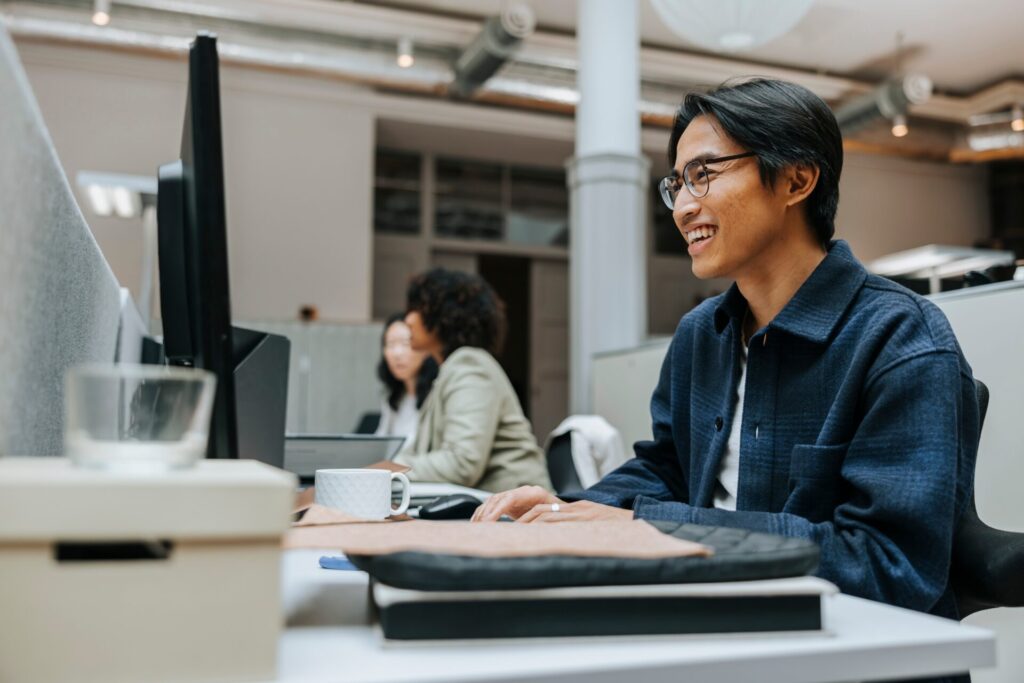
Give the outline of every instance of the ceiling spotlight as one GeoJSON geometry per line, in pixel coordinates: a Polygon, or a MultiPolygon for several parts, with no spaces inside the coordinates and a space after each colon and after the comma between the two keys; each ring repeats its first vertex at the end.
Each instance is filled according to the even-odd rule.
{"type": "Polygon", "coordinates": [[[891,132],[894,137],[903,137],[907,135],[909,131],[906,116],[902,114],[898,114],[893,117],[891,132]]]}
{"type": "Polygon", "coordinates": [[[406,36],[399,39],[397,47],[397,63],[400,68],[408,68],[412,67],[414,63],[413,46],[412,40],[406,36]]]}
{"type": "Polygon", "coordinates": [[[1016,132],[1024,132],[1024,107],[1019,103],[1013,106],[1011,110],[1011,129],[1016,132]]]}
{"type": "Polygon", "coordinates": [[[105,26],[109,24],[110,20],[111,0],[95,0],[94,5],[94,12],[92,16],[92,23],[98,26],[105,26]]]}

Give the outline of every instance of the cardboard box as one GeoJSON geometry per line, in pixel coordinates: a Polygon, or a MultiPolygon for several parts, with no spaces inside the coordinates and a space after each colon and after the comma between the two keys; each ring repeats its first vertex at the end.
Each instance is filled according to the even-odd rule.
{"type": "Polygon", "coordinates": [[[8,458],[0,460],[0,681],[176,681],[180,682],[265,680],[276,678],[276,654],[283,621],[280,600],[281,536],[289,524],[296,483],[294,475],[251,460],[204,460],[191,469],[152,475],[119,474],[75,468],[64,458],[8,458]]]}

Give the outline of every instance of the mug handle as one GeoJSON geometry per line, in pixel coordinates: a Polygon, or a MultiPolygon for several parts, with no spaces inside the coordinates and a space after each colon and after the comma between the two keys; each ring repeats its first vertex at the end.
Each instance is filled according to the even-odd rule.
{"type": "Polygon", "coordinates": [[[398,508],[391,508],[390,515],[400,515],[406,512],[409,506],[411,493],[409,480],[405,474],[400,472],[391,472],[391,479],[392,481],[397,478],[402,482],[403,486],[402,500],[398,508]]]}

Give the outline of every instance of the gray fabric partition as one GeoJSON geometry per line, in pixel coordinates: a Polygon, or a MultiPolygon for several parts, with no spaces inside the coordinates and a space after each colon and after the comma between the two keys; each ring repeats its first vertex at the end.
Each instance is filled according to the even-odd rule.
{"type": "Polygon", "coordinates": [[[0,455],[54,455],[62,453],[64,372],[70,365],[92,361],[112,362],[115,357],[120,307],[118,285],[76,203],[11,40],[0,17],[0,455]]]}

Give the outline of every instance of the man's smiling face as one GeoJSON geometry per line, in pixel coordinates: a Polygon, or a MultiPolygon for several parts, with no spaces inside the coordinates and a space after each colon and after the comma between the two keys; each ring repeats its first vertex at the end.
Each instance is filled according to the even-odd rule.
{"type": "MultiPolygon", "coordinates": [[[[735,279],[748,269],[759,265],[759,257],[771,251],[772,243],[784,237],[783,227],[786,208],[784,198],[762,184],[756,157],[746,157],[707,165],[709,188],[705,197],[694,198],[685,186],[680,189],[673,212],[674,222],[687,243],[694,273],[699,279],[720,277],[735,279]]],[[[684,131],[677,144],[675,173],[681,178],[686,164],[692,160],[728,156],[747,152],[720,129],[715,119],[704,114],[695,118],[684,131]]]]}

